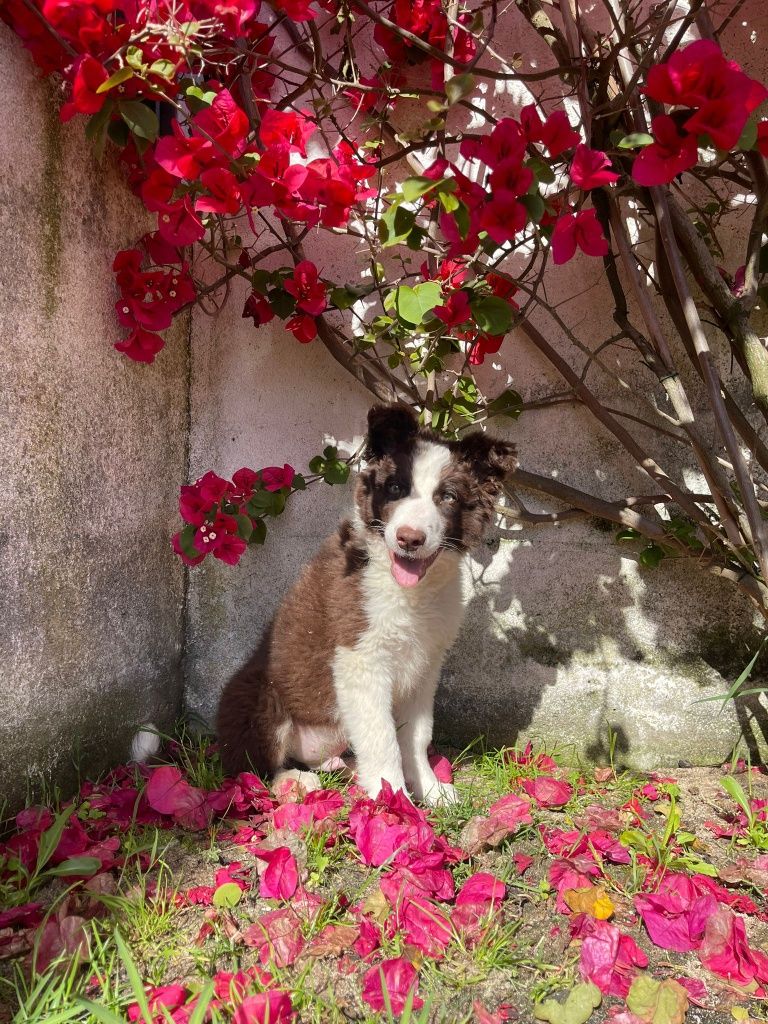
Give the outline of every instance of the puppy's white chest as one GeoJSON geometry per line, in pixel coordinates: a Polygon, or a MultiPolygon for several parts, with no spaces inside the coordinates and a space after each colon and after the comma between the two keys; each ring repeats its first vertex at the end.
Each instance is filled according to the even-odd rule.
{"type": "Polygon", "coordinates": [[[388,565],[372,560],[364,571],[363,586],[365,608],[368,626],[356,647],[379,661],[382,671],[391,677],[394,697],[405,695],[430,673],[438,671],[447,648],[453,643],[461,621],[463,610],[458,572],[444,573],[412,589],[401,588],[392,578],[388,565]]]}

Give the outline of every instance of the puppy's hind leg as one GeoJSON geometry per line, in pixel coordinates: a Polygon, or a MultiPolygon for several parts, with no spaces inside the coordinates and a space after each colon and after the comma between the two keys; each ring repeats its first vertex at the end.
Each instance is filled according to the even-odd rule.
{"type": "Polygon", "coordinates": [[[232,678],[223,691],[218,708],[216,728],[224,771],[230,777],[242,771],[252,771],[264,780],[270,780],[285,764],[287,739],[291,728],[291,723],[282,706],[277,693],[257,667],[249,663],[232,678]]]}

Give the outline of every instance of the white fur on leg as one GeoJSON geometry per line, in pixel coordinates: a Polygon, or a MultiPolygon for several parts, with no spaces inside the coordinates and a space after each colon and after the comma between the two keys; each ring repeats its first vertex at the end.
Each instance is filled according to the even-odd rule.
{"type": "Polygon", "coordinates": [[[152,723],[145,723],[134,735],[131,742],[129,760],[133,762],[144,763],[156,756],[160,749],[161,743],[159,732],[156,726],[152,723]]]}
{"type": "Polygon", "coordinates": [[[402,755],[403,769],[407,784],[416,799],[433,806],[439,803],[451,803],[457,800],[456,792],[453,786],[439,781],[429,763],[428,748],[432,738],[434,698],[438,681],[436,675],[432,674],[401,702],[396,716],[399,724],[398,739],[402,755]]]}
{"type": "Polygon", "coordinates": [[[343,730],[355,754],[359,784],[372,796],[378,795],[383,781],[389,782],[393,790],[405,789],[401,758],[392,711],[392,682],[375,651],[366,650],[364,644],[368,634],[364,634],[363,642],[354,649],[340,647],[336,651],[333,667],[334,686],[343,730]]]}

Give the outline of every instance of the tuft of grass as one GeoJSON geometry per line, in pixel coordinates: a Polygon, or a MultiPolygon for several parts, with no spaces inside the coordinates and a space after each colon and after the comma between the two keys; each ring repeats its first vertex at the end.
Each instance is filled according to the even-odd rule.
{"type": "Polygon", "coordinates": [[[165,741],[173,753],[174,759],[192,785],[202,789],[211,790],[220,789],[224,778],[224,774],[219,753],[213,747],[214,739],[203,724],[190,720],[182,720],[171,737],[161,733],[160,737],[165,741]]]}
{"type": "Polygon", "coordinates": [[[762,851],[768,850],[768,823],[760,818],[753,809],[750,798],[741,785],[733,776],[725,776],[720,780],[720,784],[725,791],[740,807],[747,818],[746,835],[734,837],[734,844],[744,846],[750,846],[762,851]]]}

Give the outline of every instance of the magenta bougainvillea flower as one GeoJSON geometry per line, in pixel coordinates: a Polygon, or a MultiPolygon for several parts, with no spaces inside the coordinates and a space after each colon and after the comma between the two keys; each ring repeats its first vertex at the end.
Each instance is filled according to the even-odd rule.
{"type": "Polygon", "coordinates": [[[567,262],[575,255],[577,248],[587,255],[597,257],[606,256],[609,250],[608,242],[598,221],[595,209],[589,209],[574,213],[565,213],[557,220],[551,241],[553,262],[559,265],[567,262]]]}
{"type": "Polygon", "coordinates": [[[580,143],[576,148],[570,169],[571,180],[582,189],[587,190],[613,183],[619,179],[620,175],[610,170],[611,164],[610,160],[604,152],[592,149],[580,143]]]}
{"type": "Polygon", "coordinates": [[[695,135],[680,134],[675,121],[667,115],[659,115],[652,120],[653,143],[643,148],[634,161],[632,167],[632,177],[638,184],[649,186],[664,184],[670,182],[678,175],[696,164],[698,157],[698,143],[695,135]]]}
{"type": "Polygon", "coordinates": [[[402,1012],[410,992],[414,992],[411,1004],[414,1009],[420,1009],[424,1002],[418,995],[418,978],[416,970],[410,962],[403,957],[383,961],[383,962],[370,968],[364,976],[362,994],[363,1000],[375,1010],[380,1011],[385,1009],[384,991],[386,991],[392,1012],[398,1015],[402,1012]]]}

